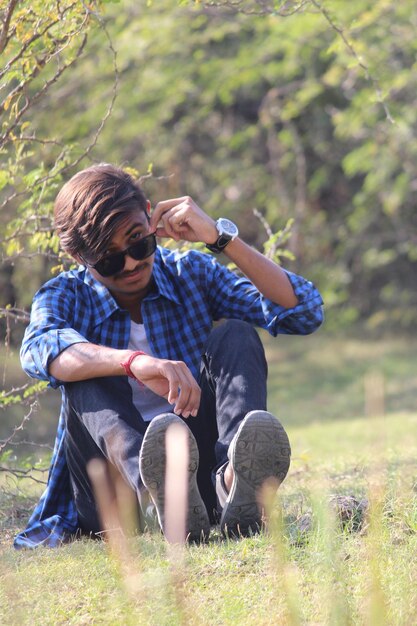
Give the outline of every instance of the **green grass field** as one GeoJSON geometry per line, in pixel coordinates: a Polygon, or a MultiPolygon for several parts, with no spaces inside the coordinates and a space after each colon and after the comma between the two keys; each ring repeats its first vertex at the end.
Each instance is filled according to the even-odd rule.
{"type": "Polygon", "coordinates": [[[155,531],[126,541],[121,547],[102,542],[78,541],[56,550],[39,549],[33,552],[15,552],[11,547],[12,534],[22,526],[38,486],[1,477],[0,499],[0,625],[13,624],[206,624],[215,625],[312,624],[417,625],[417,400],[417,372],[415,366],[416,341],[394,340],[375,342],[356,339],[338,340],[319,335],[307,338],[285,338],[277,343],[267,342],[270,371],[270,407],[287,424],[293,451],[292,467],[272,506],[269,532],[246,539],[224,540],[214,530],[208,544],[173,551],[155,531]]]}

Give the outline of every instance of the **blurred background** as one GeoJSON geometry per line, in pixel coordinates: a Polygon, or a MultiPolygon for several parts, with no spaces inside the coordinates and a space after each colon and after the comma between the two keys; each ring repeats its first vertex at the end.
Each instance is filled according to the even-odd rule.
{"type": "Polygon", "coordinates": [[[313,280],[325,298],[326,324],[312,337],[283,337],[273,341],[262,333],[270,361],[270,407],[292,425],[357,416],[417,410],[416,332],[417,324],[417,214],[416,210],[417,94],[416,50],[417,5],[412,1],[368,0],[340,0],[179,2],[173,0],[82,3],[50,1],[2,0],[0,12],[0,114],[0,225],[2,252],[0,275],[1,388],[0,457],[32,450],[27,442],[53,443],[61,394],[31,386],[19,367],[18,352],[33,294],[42,283],[70,263],[60,255],[52,223],[52,205],[58,189],[72,174],[92,163],[105,161],[121,165],[140,178],[153,205],[161,199],[188,194],[213,217],[226,216],[237,222],[243,239],[260,250],[276,245],[282,265],[313,280]]]}

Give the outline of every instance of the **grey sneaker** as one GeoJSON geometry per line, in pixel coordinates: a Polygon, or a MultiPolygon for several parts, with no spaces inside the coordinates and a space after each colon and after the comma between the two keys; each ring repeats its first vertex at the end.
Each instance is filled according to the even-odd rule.
{"type": "Polygon", "coordinates": [[[144,485],[148,490],[156,507],[159,524],[164,532],[165,494],[165,478],[166,460],[165,437],[167,429],[171,424],[178,423],[187,429],[189,446],[188,485],[188,508],[186,533],[188,541],[202,542],[207,539],[210,531],[210,524],[206,508],[199,492],[196,480],[199,458],[199,454],[196,440],[187,425],[177,415],[170,413],[166,413],[152,419],[145,434],[142,444],[139,457],[139,470],[144,485]]]}
{"type": "MultiPolygon", "coordinates": [[[[259,491],[265,481],[269,478],[275,478],[279,484],[284,480],[289,469],[291,450],[288,437],[279,420],[267,411],[258,410],[249,412],[242,422],[229,447],[228,457],[234,472],[233,482],[224,504],[220,522],[221,530],[225,535],[244,536],[260,531],[262,525],[262,509],[258,502],[259,491]]],[[[217,489],[220,503],[224,502],[225,488],[223,477],[225,466],[222,466],[218,472],[217,489]]]]}

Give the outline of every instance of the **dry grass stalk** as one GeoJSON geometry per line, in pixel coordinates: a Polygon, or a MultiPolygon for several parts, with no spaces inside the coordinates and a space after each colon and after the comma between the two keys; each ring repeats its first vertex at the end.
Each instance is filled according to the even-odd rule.
{"type": "Polygon", "coordinates": [[[102,528],[102,536],[109,548],[110,553],[117,565],[122,579],[127,590],[134,600],[137,596],[139,591],[143,592],[141,573],[129,547],[127,537],[133,534],[136,524],[136,516],[137,506],[134,494],[114,467],[99,459],[94,459],[89,462],[87,469],[93,488],[102,528]]]}
{"type": "Polygon", "coordinates": [[[165,536],[168,543],[168,555],[170,562],[171,583],[180,624],[190,624],[192,615],[187,598],[187,578],[185,568],[185,553],[184,549],[187,538],[186,531],[188,504],[188,473],[189,457],[188,436],[186,427],[176,423],[171,425],[166,431],[166,464],[165,487],[165,536]]]}
{"type": "Polygon", "coordinates": [[[286,626],[299,626],[302,622],[300,611],[301,604],[299,600],[297,573],[295,566],[289,562],[284,536],[283,512],[279,500],[277,503],[277,490],[280,484],[274,477],[264,482],[259,494],[259,502],[263,509],[264,513],[264,526],[269,532],[273,541],[274,553],[274,567],[277,578],[276,588],[279,595],[277,598],[277,605],[284,604],[284,609],[283,614],[280,618],[279,623],[286,626]]]}
{"type": "Polygon", "coordinates": [[[188,466],[189,460],[188,437],[186,428],[180,424],[174,423],[167,429],[166,436],[166,465],[165,488],[165,536],[168,542],[172,546],[184,545],[186,540],[186,528],[188,504],[188,466]]]}

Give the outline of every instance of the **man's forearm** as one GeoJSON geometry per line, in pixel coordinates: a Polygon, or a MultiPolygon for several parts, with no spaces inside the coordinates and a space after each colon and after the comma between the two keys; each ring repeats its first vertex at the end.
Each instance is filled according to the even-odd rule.
{"type": "Polygon", "coordinates": [[[229,243],[226,247],[224,251],[227,257],[236,264],[236,265],[265,297],[278,304],[286,308],[291,308],[296,306],[298,301],[290,281],[282,268],[259,252],[248,245],[238,238],[229,243]]]}
{"type": "MultiPolygon", "coordinates": [[[[201,392],[200,387],[187,366],[184,362],[161,359],[141,353],[140,358],[135,358],[130,365],[132,375],[155,393],[167,399],[169,403],[173,405],[174,412],[186,418],[191,415],[196,416],[199,407],[201,392]]],[[[63,382],[75,382],[100,377],[120,375],[126,375],[126,369],[120,364],[125,361],[135,352],[130,350],[119,350],[83,342],[72,345],[58,355],[50,364],[49,373],[57,379],[63,382]]]]}
{"type": "Polygon", "coordinates": [[[85,342],[71,345],[57,356],[49,365],[49,373],[55,378],[64,382],[72,382],[99,377],[121,375],[125,374],[124,368],[120,365],[121,361],[127,359],[132,352],[131,350],[120,350],[85,342]]]}

